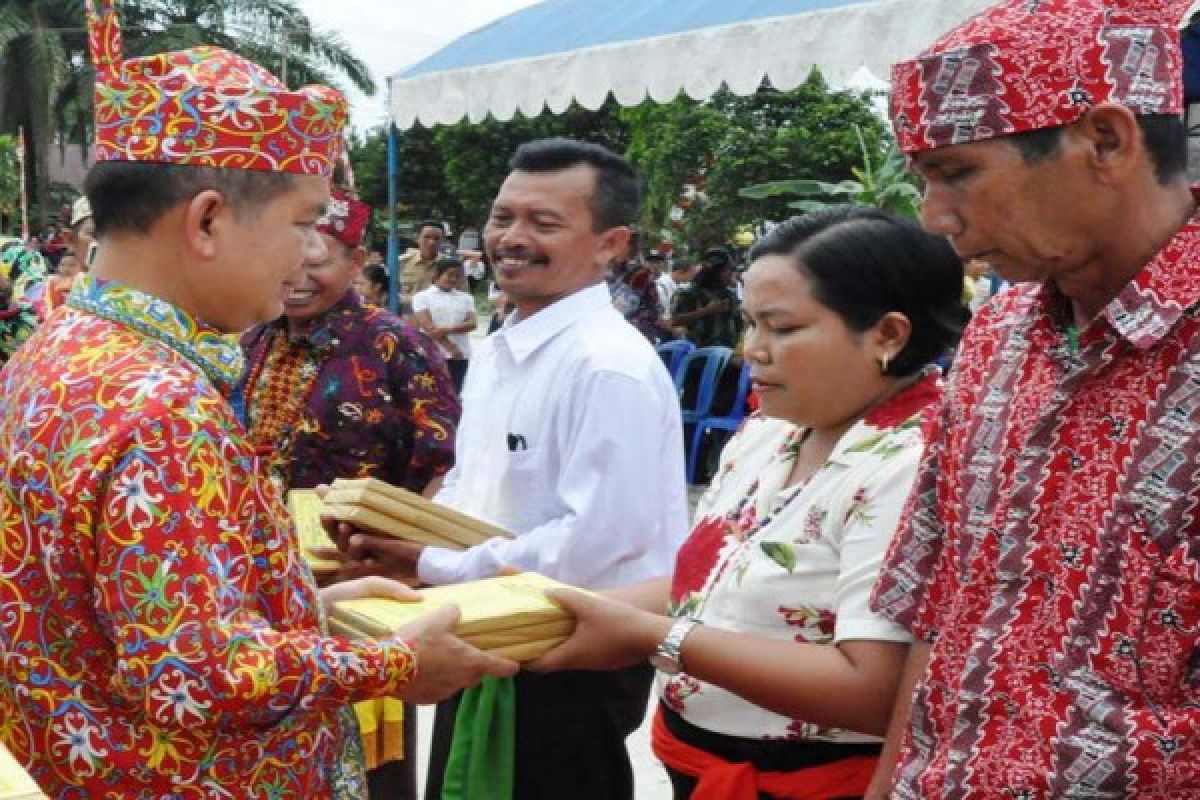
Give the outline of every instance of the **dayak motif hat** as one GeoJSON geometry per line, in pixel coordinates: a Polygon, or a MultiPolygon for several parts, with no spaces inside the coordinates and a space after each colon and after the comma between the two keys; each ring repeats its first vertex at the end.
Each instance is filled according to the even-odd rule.
{"type": "Polygon", "coordinates": [[[892,119],[900,149],[907,153],[1071,124],[1094,105],[1111,101],[1128,107],[1138,114],[1179,114],[1182,110],[1182,55],[1177,25],[1192,0],[1005,0],[953,29],[917,58],[893,67],[892,119]]]}
{"type": "Polygon", "coordinates": [[[330,235],[352,248],[358,247],[362,244],[370,216],[370,206],[354,197],[351,193],[343,189],[335,188],[332,193],[326,214],[317,223],[317,231],[330,235]]]}
{"type": "Polygon", "coordinates": [[[122,61],[122,41],[113,0],[86,0],[91,54],[95,69],[96,160],[101,161],[136,161],[330,176],[339,156],[347,113],[346,101],[338,91],[324,86],[307,86],[293,92],[263,68],[221,48],[206,46],[122,61]]]}

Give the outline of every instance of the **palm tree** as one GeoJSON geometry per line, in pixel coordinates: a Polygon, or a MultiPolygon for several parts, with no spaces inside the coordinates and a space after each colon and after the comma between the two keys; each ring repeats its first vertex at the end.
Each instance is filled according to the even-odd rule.
{"type": "Polygon", "coordinates": [[[26,176],[32,189],[34,205],[44,210],[48,156],[54,133],[55,108],[72,69],[73,56],[78,55],[84,40],[82,32],[77,32],[73,42],[67,29],[78,28],[82,15],[82,0],[1,0],[0,5],[0,133],[15,133],[19,127],[24,129],[29,153],[26,176]]]}
{"type": "MultiPolygon", "coordinates": [[[[23,126],[30,149],[27,177],[35,205],[46,220],[48,155],[55,142],[85,145],[91,140],[93,72],[87,52],[83,0],[0,0],[0,133],[12,133],[23,126]]],[[[316,31],[293,0],[127,0],[119,4],[124,31],[125,56],[133,57],[205,44],[222,46],[272,70],[291,86],[316,82],[338,86],[340,77],[369,95],[377,88],[366,66],[337,34],[316,31]]]]}
{"type": "Polygon", "coordinates": [[[207,44],[219,46],[237,53],[269,69],[291,86],[314,82],[338,85],[338,76],[342,77],[367,94],[375,93],[375,84],[365,64],[355,56],[340,35],[314,30],[309,19],[292,0],[133,0],[123,3],[126,56],[135,56],[207,44]]]}

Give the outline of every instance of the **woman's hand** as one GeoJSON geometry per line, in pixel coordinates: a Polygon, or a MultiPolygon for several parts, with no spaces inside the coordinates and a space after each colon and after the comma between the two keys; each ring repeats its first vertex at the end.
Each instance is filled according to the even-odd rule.
{"type": "Polygon", "coordinates": [[[569,639],[541,658],[525,666],[534,672],[549,672],[564,670],[615,670],[645,661],[653,652],[670,628],[672,620],[665,616],[644,611],[613,599],[572,590],[550,590],[546,595],[576,618],[576,628],[569,639]]]}

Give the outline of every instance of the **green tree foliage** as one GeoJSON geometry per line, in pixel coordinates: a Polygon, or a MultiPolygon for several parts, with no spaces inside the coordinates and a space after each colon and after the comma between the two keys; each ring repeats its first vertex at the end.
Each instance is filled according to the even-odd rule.
{"type": "Polygon", "coordinates": [[[741,188],[785,175],[799,175],[813,180],[836,181],[848,178],[861,158],[856,125],[870,148],[878,149],[886,134],[882,123],[871,111],[869,105],[855,93],[830,91],[821,75],[815,71],[805,83],[790,92],[779,92],[766,86],[747,98],[723,91],[702,104],[683,98],[662,106],[646,105],[626,112],[634,130],[629,156],[644,169],[649,178],[644,223],[647,230],[674,229],[678,237],[697,247],[726,243],[738,227],[766,220],[781,220],[792,213],[785,198],[753,201],[740,195],[741,188]],[[682,220],[671,220],[671,209],[683,198],[686,208],[682,220]],[[686,185],[695,185],[702,191],[694,197],[684,197],[686,185]]]}
{"type": "Polygon", "coordinates": [[[518,146],[526,141],[555,136],[563,136],[596,142],[619,152],[626,151],[629,140],[628,126],[621,118],[618,105],[611,99],[594,113],[575,105],[561,115],[546,113],[532,119],[518,114],[507,123],[489,119],[480,124],[463,123],[436,129],[433,134],[433,143],[443,159],[446,190],[452,193],[461,205],[463,215],[458,221],[461,226],[482,225],[488,215],[492,201],[508,171],[507,163],[518,146]]]}
{"type": "MultiPolygon", "coordinates": [[[[91,142],[93,72],[88,54],[83,0],[1,0],[0,5],[0,133],[14,133],[19,126],[24,128],[30,155],[26,170],[34,206],[43,219],[54,205],[48,196],[48,156],[54,145],[91,142]]],[[[124,31],[125,55],[132,57],[204,44],[222,46],[283,75],[291,86],[314,82],[338,84],[342,79],[370,94],[376,89],[366,66],[338,35],[315,31],[294,0],[125,0],[117,5],[124,31]]]]}
{"type": "Polygon", "coordinates": [[[915,178],[908,172],[902,155],[893,142],[884,153],[873,152],[861,130],[856,127],[861,156],[861,165],[852,168],[853,178],[834,183],[809,179],[778,180],[743,188],[739,193],[745,198],[758,199],[797,196],[805,199],[789,202],[787,207],[803,211],[819,210],[831,205],[846,203],[875,206],[912,218],[918,217],[921,194],[915,178]]]}
{"type": "Polygon", "coordinates": [[[86,44],[82,31],[68,31],[63,29],[80,27],[83,21],[82,0],[4,0],[0,5],[0,132],[14,135],[19,127],[24,129],[28,151],[26,171],[34,207],[44,207],[48,159],[55,132],[55,109],[62,100],[79,53],[86,44]]]}
{"type": "Polygon", "coordinates": [[[376,87],[367,67],[352,51],[339,34],[317,31],[294,0],[127,0],[119,5],[124,16],[126,56],[138,56],[207,44],[223,47],[267,68],[292,87],[314,82],[338,86],[344,79],[368,94],[374,93],[376,87]]]}
{"type": "Polygon", "coordinates": [[[19,223],[20,187],[15,137],[8,135],[0,135],[0,221],[6,221],[8,225],[0,222],[0,233],[15,230],[19,223]]]}
{"type": "MultiPolygon", "coordinates": [[[[432,218],[449,221],[457,229],[483,226],[498,188],[508,172],[507,162],[520,143],[550,136],[568,136],[601,143],[620,151],[627,149],[628,131],[612,102],[593,114],[575,106],[562,116],[547,114],[531,119],[520,116],[502,123],[490,118],[481,124],[463,123],[431,129],[417,126],[400,134],[397,188],[397,213],[402,224],[432,218]]],[[[387,127],[381,126],[351,140],[350,152],[360,197],[382,214],[387,205],[387,127]]]]}
{"type": "MultiPolygon", "coordinates": [[[[520,143],[548,136],[567,136],[597,142],[630,156],[645,180],[645,198],[642,225],[653,245],[667,230],[677,240],[699,248],[727,243],[738,228],[767,219],[779,220],[791,214],[787,198],[749,199],[738,194],[743,187],[786,175],[801,175],[812,180],[833,181],[847,180],[862,157],[856,125],[866,146],[877,152],[886,136],[882,123],[857,94],[831,91],[816,72],[804,85],[785,93],[765,87],[751,97],[738,97],[725,90],[704,103],[682,97],[666,104],[647,103],[625,110],[611,100],[595,113],[574,107],[561,116],[546,113],[532,119],[519,116],[507,122],[461,123],[428,131],[418,127],[404,133],[399,187],[399,216],[410,221],[433,215],[449,220],[458,228],[481,225],[508,170],[507,162],[520,143]],[[681,220],[672,220],[672,209],[686,205],[681,220]]],[[[386,132],[383,127],[368,134],[352,154],[361,194],[378,208],[386,207],[386,132]]]]}

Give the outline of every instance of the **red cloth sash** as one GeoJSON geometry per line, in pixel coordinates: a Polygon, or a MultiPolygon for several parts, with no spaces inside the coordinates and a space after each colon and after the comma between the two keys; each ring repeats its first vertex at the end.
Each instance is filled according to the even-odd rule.
{"type": "Polygon", "coordinates": [[[661,709],[655,715],[652,728],[652,745],[654,753],[671,769],[699,780],[690,800],[757,800],[760,791],[782,800],[830,800],[863,795],[868,787],[878,760],[876,756],[853,756],[826,764],[790,772],[759,772],[753,765],[746,763],[732,763],[681,741],[667,729],[661,709]]]}

